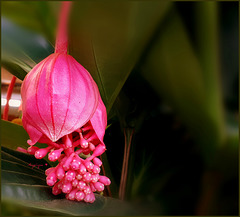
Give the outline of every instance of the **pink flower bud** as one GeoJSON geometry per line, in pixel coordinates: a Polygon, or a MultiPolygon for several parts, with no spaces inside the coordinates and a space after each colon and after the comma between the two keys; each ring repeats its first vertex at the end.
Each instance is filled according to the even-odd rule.
{"type": "Polygon", "coordinates": [[[52,191],[52,193],[55,195],[57,195],[61,193],[62,192],[60,188],[58,188],[58,183],[57,183],[53,186],[52,191]]]}
{"type": "MultiPolygon", "coordinates": [[[[21,147],[17,147],[17,149],[16,150],[23,153],[28,153],[28,151],[25,149],[21,147]]],[[[29,153],[29,154],[30,154],[31,153],[29,153]]]]}
{"type": "Polygon", "coordinates": [[[71,163],[74,156],[74,153],[72,153],[66,160],[63,165],[63,169],[66,171],[69,170],[70,166],[71,163]]]}
{"type": "Polygon", "coordinates": [[[96,190],[96,189],[93,183],[90,183],[90,187],[92,192],[95,192],[96,190]]]}
{"type": "Polygon", "coordinates": [[[85,202],[92,203],[95,201],[95,197],[93,193],[89,193],[91,194],[87,194],[84,199],[85,202]]]}
{"type": "Polygon", "coordinates": [[[64,193],[68,193],[72,190],[72,186],[71,182],[64,182],[62,188],[62,192],[64,193]]]}
{"type": "Polygon", "coordinates": [[[62,189],[63,185],[63,180],[58,181],[55,185],[58,185],[56,186],[60,189],[62,189]]]}
{"type": "Polygon", "coordinates": [[[84,174],[86,173],[86,167],[82,164],[80,164],[79,169],[79,173],[83,175],[84,174]]]}
{"type": "Polygon", "coordinates": [[[83,190],[83,191],[86,195],[91,193],[92,192],[90,186],[86,186],[83,190]]]}
{"type": "Polygon", "coordinates": [[[100,173],[100,168],[96,165],[95,164],[92,170],[93,173],[95,174],[100,173]]]}
{"type": "Polygon", "coordinates": [[[85,149],[89,147],[87,146],[89,145],[87,140],[84,139],[82,133],[79,133],[80,136],[79,143],[81,147],[81,148],[85,149]]]}
{"type": "Polygon", "coordinates": [[[79,192],[76,192],[75,196],[76,200],[81,201],[84,199],[85,195],[82,191],[77,191],[79,192]]]}
{"type": "Polygon", "coordinates": [[[48,154],[48,159],[51,161],[55,161],[60,157],[61,153],[61,152],[65,149],[61,148],[57,150],[55,150],[53,151],[48,154]]]}
{"type": "Polygon", "coordinates": [[[89,143],[89,149],[92,151],[96,150],[95,149],[95,145],[90,142],[89,143]]]}
{"type": "Polygon", "coordinates": [[[75,189],[71,191],[68,195],[68,199],[71,200],[75,200],[75,195],[78,190],[79,189],[75,189]]]}
{"type": "Polygon", "coordinates": [[[72,186],[75,187],[77,187],[78,183],[78,180],[76,179],[75,178],[72,182],[72,186]]]}
{"type": "Polygon", "coordinates": [[[74,170],[78,170],[81,163],[78,159],[73,159],[72,163],[71,164],[71,168],[74,170]]]}
{"type": "Polygon", "coordinates": [[[103,154],[105,152],[106,148],[104,144],[99,144],[95,149],[93,155],[95,156],[99,156],[103,154]]]}
{"type": "Polygon", "coordinates": [[[92,183],[96,183],[99,179],[99,174],[94,174],[90,177],[92,178],[91,181],[92,183]]]}
{"type": "Polygon", "coordinates": [[[110,179],[108,177],[104,176],[100,176],[99,178],[99,182],[103,183],[105,185],[110,185],[111,183],[110,179]]]}
{"type": "Polygon", "coordinates": [[[56,169],[54,168],[56,167],[52,167],[48,168],[45,172],[46,177],[47,176],[56,169]]]}
{"type": "Polygon", "coordinates": [[[45,157],[51,148],[52,147],[48,147],[46,148],[40,149],[35,152],[35,156],[37,159],[41,159],[45,157]]]}
{"type": "Polygon", "coordinates": [[[52,186],[57,182],[57,178],[55,172],[51,172],[47,177],[46,179],[47,183],[47,185],[52,186]]]}
{"type": "Polygon", "coordinates": [[[91,161],[84,161],[84,164],[88,171],[91,171],[93,169],[94,165],[91,161]]]}
{"type": "Polygon", "coordinates": [[[56,172],[57,178],[61,180],[65,175],[65,172],[62,166],[60,165],[62,164],[59,164],[56,172]]]}
{"type": "Polygon", "coordinates": [[[94,158],[93,159],[93,163],[99,167],[102,165],[102,161],[98,158],[96,157],[94,158]]]}
{"type": "Polygon", "coordinates": [[[39,148],[35,146],[30,146],[29,148],[28,146],[27,152],[32,155],[35,155],[35,152],[39,150],[39,148]]]}
{"type": "Polygon", "coordinates": [[[85,186],[86,188],[86,183],[82,181],[79,181],[78,185],[77,186],[78,189],[80,190],[84,190],[85,186]]]}
{"type": "Polygon", "coordinates": [[[88,182],[92,181],[91,180],[91,174],[88,172],[86,172],[83,176],[83,181],[88,182]]]}
{"type": "Polygon", "coordinates": [[[98,191],[100,192],[104,190],[104,184],[100,182],[96,182],[95,184],[94,182],[94,186],[97,190],[98,191]]]}
{"type": "Polygon", "coordinates": [[[81,180],[82,179],[82,175],[81,174],[77,174],[76,177],[76,179],[81,180]]]}
{"type": "Polygon", "coordinates": [[[71,170],[67,171],[65,175],[65,179],[70,182],[71,181],[75,178],[76,174],[75,171],[71,170]]]}

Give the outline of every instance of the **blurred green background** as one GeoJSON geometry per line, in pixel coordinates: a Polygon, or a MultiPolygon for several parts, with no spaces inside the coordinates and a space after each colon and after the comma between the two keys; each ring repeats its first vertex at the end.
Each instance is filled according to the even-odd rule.
{"type": "MultiPolygon", "coordinates": [[[[2,146],[10,149],[2,148],[2,215],[117,215],[239,215],[239,139],[238,112],[239,98],[238,72],[239,2],[217,2],[213,1],[197,2],[147,1],[115,1],[111,2],[99,1],[75,1],[71,13],[69,29],[69,53],[90,72],[97,84],[108,112],[108,126],[104,140],[108,150],[103,157],[105,170],[112,181],[110,188],[112,197],[121,199],[125,201],[115,200],[110,197],[100,197],[92,206],[53,197],[43,182],[44,176],[43,171],[28,171],[26,164],[34,160],[13,151],[19,145],[27,147],[26,140],[28,136],[22,127],[2,120],[2,146]],[[30,174],[41,173],[39,180],[25,175],[30,174]],[[124,173],[125,184],[120,180],[124,173]]],[[[2,58],[2,67],[22,80],[32,67],[54,51],[55,35],[60,1],[2,1],[2,38],[1,42],[2,58]]]]}

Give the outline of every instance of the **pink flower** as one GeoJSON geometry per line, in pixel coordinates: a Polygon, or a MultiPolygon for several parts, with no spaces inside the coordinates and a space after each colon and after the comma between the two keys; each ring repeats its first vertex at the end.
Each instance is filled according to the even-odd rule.
{"type": "Polygon", "coordinates": [[[88,122],[95,112],[98,105],[99,92],[94,81],[86,69],[79,64],[74,58],[66,54],[54,53],[42,61],[33,68],[24,79],[21,92],[23,104],[22,105],[23,118],[22,119],[24,128],[26,129],[29,134],[32,141],[32,145],[38,141],[41,138],[46,140],[45,137],[54,142],[84,125],[84,124],[88,122]]]}
{"type": "MultiPolygon", "coordinates": [[[[56,195],[61,193],[65,193],[67,199],[93,203],[95,199],[93,192],[100,192],[104,190],[104,186],[111,183],[107,177],[99,175],[102,162],[98,157],[106,150],[103,140],[107,123],[107,113],[96,84],[86,70],[70,56],[65,54],[53,54],[35,66],[31,72],[26,77],[22,85],[23,117],[23,125],[32,140],[28,141],[30,146],[25,152],[34,155],[39,159],[43,158],[48,155],[48,160],[60,162],[57,166],[46,170],[46,181],[49,186],[53,186],[52,192],[56,195]],[[48,147],[41,149],[33,145],[37,142],[48,144],[48,147]],[[84,159],[78,155],[82,153],[90,156],[84,159]]],[[[19,151],[24,151],[20,148],[19,151]]]]}
{"type": "MultiPolygon", "coordinates": [[[[61,17],[59,33],[60,35],[57,39],[55,52],[43,60],[32,69],[25,78],[23,82],[21,91],[22,99],[22,119],[23,125],[31,139],[27,141],[30,146],[26,151],[20,148],[18,150],[31,154],[40,159],[48,156],[49,161],[58,161],[58,165],[45,171],[46,181],[49,186],[53,186],[52,193],[56,195],[61,193],[65,193],[67,199],[93,203],[95,199],[93,192],[99,192],[103,191],[105,185],[110,185],[110,181],[107,177],[99,175],[102,162],[98,157],[105,152],[106,148],[103,139],[107,123],[107,115],[105,106],[102,100],[97,86],[88,71],[82,66],[71,56],[67,54],[67,39],[65,34],[66,28],[65,29],[66,21],[61,17]],[[39,148],[34,145],[38,142],[49,145],[45,148],[39,148]],[[89,155],[86,159],[80,157],[80,154],[89,155]]],[[[67,16],[66,8],[69,8],[70,2],[63,2],[63,15],[67,16]]]]}

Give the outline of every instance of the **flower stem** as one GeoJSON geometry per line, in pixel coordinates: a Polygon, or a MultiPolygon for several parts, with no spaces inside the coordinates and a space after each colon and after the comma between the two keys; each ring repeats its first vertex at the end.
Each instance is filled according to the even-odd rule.
{"type": "MultiPolygon", "coordinates": [[[[104,192],[106,195],[105,196],[113,197],[112,196],[112,195],[109,185],[108,186],[107,184],[106,189],[104,192]]],[[[102,169],[103,175],[106,176],[106,172],[103,163],[101,167],[102,167],[102,169]]],[[[100,156],[100,160],[103,161],[102,156],[100,156]]]]}
{"type": "Polygon", "coordinates": [[[7,92],[7,95],[6,100],[7,100],[6,104],[4,108],[3,118],[4,120],[8,120],[9,105],[9,101],[11,97],[13,90],[16,80],[16,78],[17,77],[13,76],[10,84],[9,85],[7,92]]]}
{"type": "Polygon", "coordinates": [[[68,20],[71,6],[72,2],[70,1],[63,1],[61,4],[61,8],[59,16],[59,21],[58,25],[56,41],[55,46],[55,53],[63,53],[67,54],[68,40],[68,36],[67,32],[68,28],[68,20]]]}
{"type": "Polygon", "coordinates": [[[125,142],[124,153],[123,163],[122,170],[120,185],[119,192],[119,199],[124,200],[126,191],[126,186],[128,174],[128,164],[130,155],[130,151],[131,147],[132,139],[134,132],[134,130],[133,129],[129,130],[124,129],[125,142]]]}
{"type": "Polygon", "coordinates": [[[222,182],[222,175],[217,172],[210,171],[206,171],[203,176],[202,181],[202,192],[199,199],[198,203],[196,207],[196,215],[212,215],[213,211],[213,204],[216,199],[218,192],[222,182]]]}

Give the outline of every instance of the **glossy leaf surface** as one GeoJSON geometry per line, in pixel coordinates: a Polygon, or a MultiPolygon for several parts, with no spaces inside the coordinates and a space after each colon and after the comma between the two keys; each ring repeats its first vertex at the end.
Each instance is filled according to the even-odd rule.
{"type": "MultiPolygon", "coordinates": [[[[106,198],[96,193],[96,201],[92,204],[81,202],[71,201],[64,199],[63,195],[55,196],[51,193],[51,187],[46,186],[45,176],[44,172],[29,165],[28,160],[24,161],[24,157],[28,158],[33,156],[15,151],[2,147],[2,153],[1,151],[2,159],[2,201],[13,204],[17,204],[23,207],[33,208],[41,211],[47,212],[50,210],[58,215],[130,215],[136,213],[129,205],[119,200],[111,198],[106,198]]],[[[39,168],[41,168],[44,161],[35,159],[35,162],[32,162],[32,165],[40,165],[39,168]]]]}

